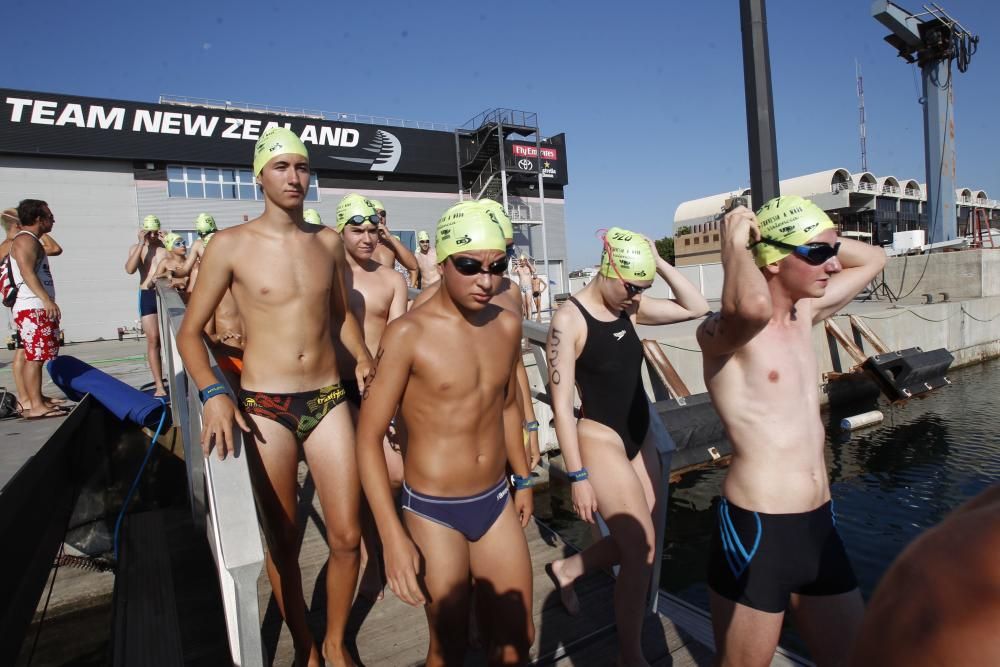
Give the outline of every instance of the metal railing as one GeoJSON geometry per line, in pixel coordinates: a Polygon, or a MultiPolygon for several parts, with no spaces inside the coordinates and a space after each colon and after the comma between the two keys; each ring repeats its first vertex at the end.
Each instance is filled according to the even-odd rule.
{"type": "MultiPolygon", "coordinates": [[[[161,278],[156,285],[164,367],[168,377],[173,420],[182,434],[192,514],[196,525],[205,527],[220,583],[230,650],[234,665],[256,667],[264,665],[257,587],[258,580],[263,567],[264,557],[243,435],[239,429],[233,428],[235,451],[222,462],[215,456],[204,456],[199,443],[202,424],[201,404],[195,384],[183,367],[175,340],[186,310],[180,296],[161,278]]],[[[235,394],[217,364],[209,348],[209,360],[218,381],[224,384],[231,395],[235,394]]]]}
{"type": "Polygon", "coordinates": [[[322,120],[429,130],[453,131],[457,128],[452,124],[439,122],[411,120],[388,116],[325,111],[276,105],[272,105],[205,98],[160,94],[158,103],[165,104],[254,113],[300,117],[322,120]]]}
{"type": "Polygon", "coordinates": [[[511,109],[499,108],[487,109],[468,120],[458,128],[467,131],[474,131],[486,125],[502,124],[512,126],[533,128],[537,130],[538,122],[537,113],[511,109]]]}
{"type": "Polygon", "coordinates": [[[903,190],[905,196],[914,197],[920,197],[922,194],[920,190],[911,188],[907,188],[903,190]]]}
{"type": "Polygon", "coordinates": [[[856,190],[859,191],[872,192],[872,193],[876,192],[876,184],[874,183],[863,181],[859,181],[856,186],[856,190]]]}
{"type": "Polygon", "coordinates": [[[882,192],[884,194],[890,194],[899,195],[901,189],[897,186],[885,185],[884,184],[882,192]]]}
{"type": "Polygon", "coordinates": [[[843,181],[838,182],[833,182],[831,186],[832,193],[835,194],[845,190],[850,190],[852,186],[852,182],[843,181]]]}

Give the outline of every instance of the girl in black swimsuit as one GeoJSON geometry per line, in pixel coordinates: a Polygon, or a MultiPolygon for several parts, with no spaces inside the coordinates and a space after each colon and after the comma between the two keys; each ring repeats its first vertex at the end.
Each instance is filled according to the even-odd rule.
{"type": "Polygon", "coordinates": [[[604,250],[598,275],[555,314],[549,332],[547,351],[550,385],[557,435],[571,484],[574,508],[583,520],[593,523],[599,511],[611,534],[582,552],[546,567],[558,586],[564,606],[573,615],[580,607],[572,587],[575,580],[593,571],[620,565],[614,601],[621,658],[624,664],[645,664],[640,641],[656,539],[652,516],[664,498],[658,498],[662,474],[659,456],[650,432],[651,406],[641,383],[642,346],[634,324],[657,325],[694,319],[708,313],[708,304],[697,289],[656,253],[654,244],[640,234],[613,227],[604,236],[604,250]],[[675,300],[639,295],[652,285],[656,273],[667,283],[676,296],[675,300]],[[573,417],[574,388],[582,399],[579,422],[573,417]]]}

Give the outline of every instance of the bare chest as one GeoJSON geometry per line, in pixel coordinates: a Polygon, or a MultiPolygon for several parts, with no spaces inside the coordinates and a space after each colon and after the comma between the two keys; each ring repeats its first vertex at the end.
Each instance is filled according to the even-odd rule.
{"type": "Polygon", "coordinates": [[[313,307],[328,301],[333,282],[334,264],[332,254],[318,242],[309,246],[252,250],[243,254],[234,274],[233,283],[233,293],[239,302],[240,309],[257,307],[278,308],[297,305],[313,307]]]}

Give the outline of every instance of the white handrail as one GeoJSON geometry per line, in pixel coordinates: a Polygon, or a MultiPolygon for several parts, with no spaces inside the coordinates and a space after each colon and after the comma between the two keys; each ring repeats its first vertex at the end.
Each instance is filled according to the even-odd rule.
{"type": "MultiPolygon", "coordinates": [[[[234,429],[235,452],[220,462],[216,456],[205,457],[200,447],[201,421],[201,405],[196,386],[184,368],[175,342],[186,308],[177,293],[162,279],[156,284],[163,359],[169,383],[173,418],[181,432],[188,474],[189,496],[194,522],[205,528],[219,577],[230,649],[234,665],[256,667],[264,665],[257,587],[257,583],[263,567],[264,557],[244,440],[240,429],[234,429]]],[[[209,360],[217,379],[234,395],[209,348],[209,360]]]]}

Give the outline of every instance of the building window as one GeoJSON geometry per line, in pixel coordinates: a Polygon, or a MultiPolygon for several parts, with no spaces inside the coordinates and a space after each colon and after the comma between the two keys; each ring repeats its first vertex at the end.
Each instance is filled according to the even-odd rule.
{"type": "Polygon", "coordinates": [[[690,244],[690,239],[686,239],[688,238],[684,239],[684,244],[685,246],[689,246],[690,244]]]}
{"type": "Polygon", "coordinates": [[[700,243],[700,241],[699,237],[694,237],[694,244],[696,244],[696,245],[700,243]]]}
{"type": "Polygon", "coordinates": [[[720,238],[719,235],[720,234],[713,234],[713,241],[718,242],[720,238]]]}
{"type": "Polygon", "coordinates": [[[703,244],[704,243],[708,243],[709,241],[709,237],[708,235],[704,235],[702,239],[703,244]]]}
{"type": "MultiPolygon", "coordinates": [[[[263,194],[257,186],[251,170],[241,169],[168,165],[167,169],[168,185],[168,196],[172,198],[198,198],[232,200],[263,200],[263,194]]],[[[304,201],[319,202],[317,174],[313,173],[310,177],[310,184],[304,201]]]]}

